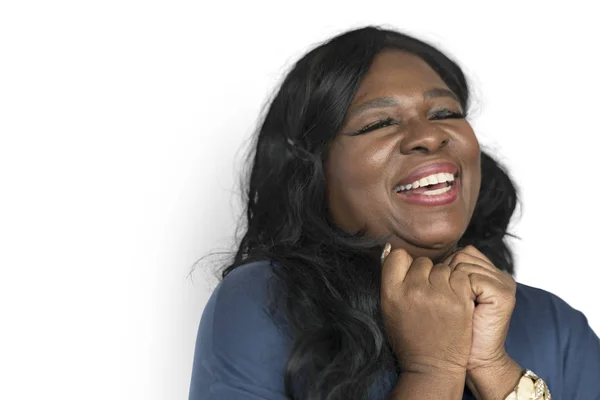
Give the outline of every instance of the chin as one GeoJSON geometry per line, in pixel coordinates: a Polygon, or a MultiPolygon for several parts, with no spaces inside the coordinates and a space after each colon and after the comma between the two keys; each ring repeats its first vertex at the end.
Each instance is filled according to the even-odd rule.
{"type": "Polygon", "coordinates": [[[464,232],[452,231],[442,232],[438,231],[434,233],[430,232],[424,232],[413,237],[408,237],[398,234],[395,239],[390,241],[393,248],[403,248],[409,252],[413,257],[427,257],[433,259],[441,258],[453,250],[464,232]]]}
{"type": "Polygon", "coordinates": [[[455,229],[449,230],[443,230],[439,229],[437,230],[428,230],[423,232],[419,232],[413,236],[407,237],[407,241],[417,247],[428,249],[437,250],[445,249],[456,244],[463,235],[464,231],[455,229]]]}
{"type": "Polygon", "coordinates": [[[428,248],[416,247],[412,246],[408,251],[414,259],[418,257],[425,257],[431,259],[434,264],[440,263],[455,250],[456,243],[452,243],[444,247],[434,248],[428,248]]]}

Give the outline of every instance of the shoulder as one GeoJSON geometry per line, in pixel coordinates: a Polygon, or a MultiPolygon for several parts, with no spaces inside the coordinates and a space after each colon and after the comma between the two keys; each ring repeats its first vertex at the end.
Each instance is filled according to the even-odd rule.
{"type": "Polygon", "coordinates": [[[277,284],[277,279],[273,271],[273,264],[269,261],[259,261],[242,265],[230,272],[218,285],[208,300],[201,319],[201,326],[210,327],[215,346],[223,342],[230,346],[239,347],[239,351],[243,352],[241,347],[251,347],[267,335],[276,335],[285,334],[281,318],[273,314],[271,305],[277,300],[271,297],[277,284]]]}
{"type": "Polygon", "coordinates": [[[215,307],[222,308],[235,299],[243,298],[257,304],[266,305],[267,299],[267,288],[274,282],[275,278],[273,270],[273,264],[269,261],[257,261],[251,263],[240,265],[228,274],[219,284],[212,295],[215,299],[215,307]]]}
{"type": "Polygon", "coordinates": [[[523,284],[517,283],[516,305],[513,317],[517,317],[517,320],[524,319],[542,326],[545,328],[553,328],[562,331],[568,330],[570,323],[587,323],[586,317],[582,313],[571,306],[564,300],[558,296],[548,291],[523,284]]]}
{"type": "Polygon", "coordinates": [[[211,295],[203,311],[197,336],[192,375],[191,399],[196,392],[200,398],[207,398],[208,393],[225,396],[229,391],[241,389],[249,393],[259,394],[264,398],[272,398],[283,391],[283,376],[290,346],[290,340],[280,318],[271,313],[271,290],[277,282],[270,261],[260,261],[239,266],[227,275],[219,284],[211,295]]]}
{"type": "Polygon", "coordinates": [[[273,307],[279,300],[276,296],[281,293],[277,290],[281,287],[277,278],[273,271],[274,265],[271,261],[258,261],[239,266],[228,274],[217,287],[208,302],[205,312],[211,314],[216,329],[223,331],[242,325],[248,328],[259,328],[263,331],[268,329],[277,327],[282,334],[287,334],[283,326],[284,322],[280,315],[274,314],[273,307]]]}
{"type": "Polygon", "coordinates": [[[557,394],[559,398],[580,399],[587,398],[585,393],[600,393],[600,380],[586,378],[600,374],[600,341],[589,325],[587,319],[583,313],[575,309],[560,297],[547,291],[518,283],[515,309],[513,313],[506,342],[507,352],[524,368],[531,369],[548,383],[553,394],[557,394]]]}
{"type": "Polygon", "coordinates": [[[564,349],[572,332],[587,326],[587,320],[584,314],[572,307],[564,300],[551,292],[519,283],[517,286],[516,303],[511,322],[511,327],[519,337],[535,336],[537,342],[544,341],[550,341],[564,349]]]}

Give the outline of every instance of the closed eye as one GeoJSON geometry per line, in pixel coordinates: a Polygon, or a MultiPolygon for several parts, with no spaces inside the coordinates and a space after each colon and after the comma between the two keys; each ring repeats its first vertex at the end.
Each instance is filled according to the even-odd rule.
{"type": "Polygon", "coordinates": [[[377,121],[367,125],[364,127],[353,133],[347,134],[350,136],[354,136],[362,134],[376,130],[387,126],[396,125],[401,122],[390,117],[381,120],[377,121]]]}
{"type": "Polygon", "coordinates": [[[461,119],[466,117],[466,115],[465,114],[461,112],[457,112],[446,109],[442,109],[435,112],[430,118],[430,120],[454,119],[461,119]]]}

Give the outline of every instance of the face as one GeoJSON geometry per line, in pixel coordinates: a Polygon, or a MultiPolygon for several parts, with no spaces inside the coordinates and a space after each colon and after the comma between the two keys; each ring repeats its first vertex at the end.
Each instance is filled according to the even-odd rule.
{"type": "Polygon", "coordinates": [[[348,232],[366,229],[368,236],[380,238],[388,236],[393,248],[403,247],[414,257],[424,256],[439,261],[451,251],[467,228],[475,207],[481,183],[480,148],[476,137],[470,125],[463,117],[464,113],[458,100],[437,73],[421,58],[407,52],[388,50],[379,54],[363,79],[348,111],[341,130],[332,142],[325,167],[327,180],[330,214],[336,224],[348,232]]]}

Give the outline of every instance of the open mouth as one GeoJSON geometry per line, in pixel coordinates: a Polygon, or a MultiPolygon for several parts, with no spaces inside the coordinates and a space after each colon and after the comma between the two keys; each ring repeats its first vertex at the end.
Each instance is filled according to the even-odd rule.
{"type": "Polygon", "coordinates": [[[395,188],[395,193],[406,195],[428,195],[433,196],[445,193],[451,190],[458,178],[458,173],[455,175],[448,173],[437,173],[420,179],[410,184],[404,185],[400,185],[395,188]]]}
{"type": "Polygon", "coordinates": [[[451,190],[453,183],[449,182],[442,183],[431,185],[424,187],[420,187],[416,189],[408,190],[399,193],[410,195],[416,195],[420,194],[425,195],[437,195],[445,193],[451,190]]]}
{"type": "Polygon", "coordinates": [[[445,182],[429,182],[429,179],[421,184],[421,181],[414,188],[412,184],[397,187],[394,195],[404,203],[422,206],[444,206],[452,204],[459,198],[461,182],[458,176],[450,175],[446,176],[447,180],[442,178],[445,182]]]}

